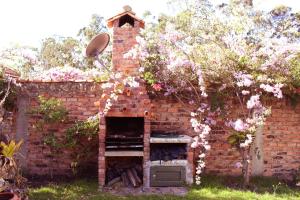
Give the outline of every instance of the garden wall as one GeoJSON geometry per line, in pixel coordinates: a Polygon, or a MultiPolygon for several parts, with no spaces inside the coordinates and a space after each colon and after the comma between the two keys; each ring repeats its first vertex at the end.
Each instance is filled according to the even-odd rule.
{"type": "Polygon", "coordinates": [[[300,166],[300,106],[293,107],[282,103],[272,104],[272,113],[264,127],[263,132],[263,163],[264,170],[263,171],[263,175],[268,176],[283,176],[287,178],[291,179],[296,170],[298,170],[300,166]]]}
{"type": "MultiPolygon", "coordinates": [[[[49,148],[42,143],[43,139],[40,132],[36,127],[39,117],[28,113],[32,109],[38,106],[37,96],[41,95],[48,97],[54,97],[61,100],[69,112],[69,119],[63,124],[58,124],[47,128],[53,131],[59,137],[63,138],[65,129],[71,126],[76,120],[84,120],[98,112],[98,107],[93,103],[100,100],[102,92],[100,84],[89,82],[54,82],[50,83],[42,82],[23,82],[23,92],[19,96],[18,105],[25,109],[19,109],[15,116],[17,136],[27,139],[23,149],[25,157],[23,165],[29,174],[44,175],[49,175],[49,173],[66,175],[71,173],[70,165],[72,160],[70,151],[66,150],[55,155],[51,155],[49,148]]],[[[254,160],[252,168],[256,175],[272,176],[272,175],[289,177],[300,165],[300,116],[299,107],[294,108],[284,103],[278,103],[273,105],[272,113],[263,129],[256,139],[259,144],[253,150],[253,156],[254,160]]],[[[168,99],[158,99],[156,98],[151,100],[151,131],[178,131],[191,136],[195,136],[190,124],[190,115],[187,107],[168,99]]],[[[241,175],[241,169],[234,167],[241,158],[238,152],[227,143],[227,138],[229,134],[219,130],[215,130],[211,133],[209,141],[212,145],[207,157],[206,172],[210,173],[228,175],[241,175]]],[[[197,155],[196,150],[194,156],[196,165],[197,155]]],[[[97,157],[93,158],[97,163],[97,157]]]]}
{"type": "MultiPolygon", "coordinates": [[[[70,165],[72,161],[71,150],[69,149],[53,153],[48,146],[44,144],[43,139],[44,141],[39,125],[40,115],[30,113],[32,110],[38,107],[38,96],[43,96],[47,98],[53,97],[61,100],[63,104],[69,113],[67,120],[63,123],[59,123],[45,126],[43,131],[48,132],[53,132],[56,136],[62,140],[65,134],[65,130],[77,121],[85,120],[89,117],[98,113],[98,106],[93,103],[98,101],[102,93],[100,85],[92,82],[67,82],[63,83],[57,82],[23,82],[23,91],[19,99],[27,99],[25,109],[26,110],[25,114],[17,120],[17,128],[20,123],[26,121],[25,125],[23,124],[19,131],[19,135],[23,133],[28,134],[22,136],[27,139],[27,141],[23,148],[25,148],[26,157],[24,165],[28,174],[37,175],[70,175],[71,169],[70,165]]],[[[93,159],[97,167],[97,151],[93,159]]]]}

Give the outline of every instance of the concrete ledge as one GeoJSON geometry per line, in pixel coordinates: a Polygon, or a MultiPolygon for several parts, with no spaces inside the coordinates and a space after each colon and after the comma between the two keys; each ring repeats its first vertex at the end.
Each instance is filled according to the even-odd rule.
{"type": "Polygon", "coordinates": [[[179,137],[173,138],[172,137],[168,138],[152,137],[150,139],[150,143],[190,143],[192,142],[192,138],[190,136],[184,135],[179,135],[179,137]]]}
{"type": "Polygon", "coordinates": [[[106,151],[105,153],[105,157],[142,157],[144,156],[144,152],[142,151],[106,151]]]}
{"type": "Polygon", "coordinates": [[[187,160],[172,160],[168,161],[150,161],[150,166],[186,166],[188,164],[187,160]]]}

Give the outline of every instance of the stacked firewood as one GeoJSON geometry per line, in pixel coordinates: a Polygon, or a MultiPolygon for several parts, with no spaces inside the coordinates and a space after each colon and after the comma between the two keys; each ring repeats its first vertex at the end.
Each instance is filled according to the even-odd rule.
{"type": "Polygon", "coordinates": [[[128,187],[138,187],[142,185],[142,167],[139,165],[134,166],[129,168],[120,169],[114,168],[109,168],[107,172],[107,177],[108,179],[107,186],[112,186],[117,183],[121,182],[123,186],[128,187]]]}

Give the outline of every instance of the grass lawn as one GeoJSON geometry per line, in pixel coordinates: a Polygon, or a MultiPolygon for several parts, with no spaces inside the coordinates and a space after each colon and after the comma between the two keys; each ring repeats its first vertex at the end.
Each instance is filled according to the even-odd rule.
{"type": "Polygon", "coordinates": [[[78,180],[68,184],[52,184],[45,186],[30,189],[29,199],[32,200],[132,200],[198,200],[255,200],[253,199],[262,200],[282,200],[286,199],[291,200],[300,200],[300,189],[290,188],[285,184],[270,178],[253,178],[251,182],[251,191],[243,191],[238,187],[242,181],[238,178],[207,176],[203,178],[203,184],[199,187],[191,187],[187,196],[181,197],[166,195],[157,196],[153,195],[141,196],[124,196],[126,197],[115,196],[97,191],[97,180],[78,180]]]}

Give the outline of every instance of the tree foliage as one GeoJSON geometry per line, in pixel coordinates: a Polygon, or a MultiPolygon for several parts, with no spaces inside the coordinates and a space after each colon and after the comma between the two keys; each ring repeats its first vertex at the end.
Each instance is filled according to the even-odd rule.
{"type": "MultiPolygon", "coordinates": [[[[93,37],[100,33],[108,31],[106,27],[104,22],[104,18],[96,14],[93,14],[88,25],[84,27],[79,30],[76,38],[70,37],[51,37],[44,39],[41,49],[40,56],[42,63],[42,65],[46,67],[44,68],[62,67],[66,65],[77,68],[85,69],[88,68],[94,68],[95,66],[93,60],[94,59],[84,58],[85,50],[87,45],[93,37]]],[[[105,54],[100,56],[106,61],[105,64],[109,65],[111,54],[111,52],[105,52],[105,54]]]]}
{"type": "Polygon", "coordinates": [[[58,38],[50,37],[43,40],[42,49],[41,47],[40,57],[42,61],[43,65],[45,69],[55,67],[61,67],[67,64],[73,67],[79,66],[80,65],[79,60],[75,60],[75,55],[76,53],[80,53],[80,45],[78,40],[74,38],[70,37],[64,38],[58,38]]]}
{"type": "MultiPolygon", "coordinates": [[[[46,74],[52,73],[58,73],[62,70],[64,71],[60,74],[67,72],[67,73],[83,73],[90,70],[89,74],[93,73],[97,76],[101,71],[99,63],[95,62],[93,58],[87,58],[85,55],[85,50],[87,45],[93,37],[102,32],[107,32],[104,20],[100,15],[93,14],[89,23],[78,31],[78,35],[75,37],[70,37],[54,36],[45,38],[42,42],[41,47],[35,48],[24,46],[15,46],[4,50],[0,52],[0,64],[12,68],[21,72],[21,78],[39,79],[43,79],[45,71],[55,68],[55,72],[52,71],[46,74]],[[76,72],[69,72],[72,67],[76,72]],[[80,72],[76,69],[83,70],[80,72]]],[[[111,43],[107,49],[99,57],[109,69],[110,68],[111,62],[111,43]]]]}

